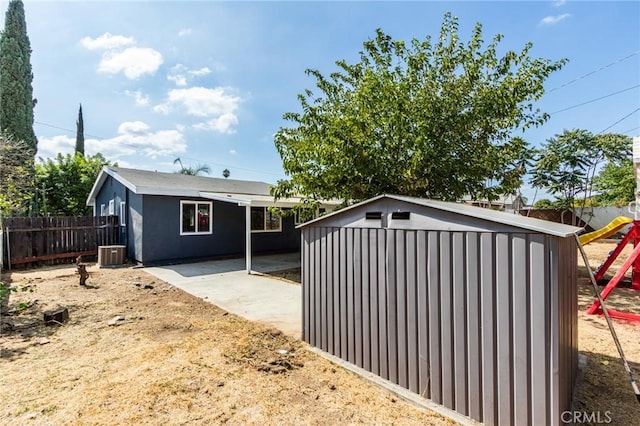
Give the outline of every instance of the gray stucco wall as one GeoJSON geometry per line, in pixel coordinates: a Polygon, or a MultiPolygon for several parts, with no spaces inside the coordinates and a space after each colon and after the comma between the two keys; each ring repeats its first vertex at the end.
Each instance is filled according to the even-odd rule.
{"type": "MultiPolygon", "coordinates": [[[[321,225],[302,228],[303,338],[311,344],[456,411],[489,425],[520,425],[561,424],[560,413],[569,407],[577,372],[577,248],[574,240],[527,232],[468,231],[470,227],[483,227],[471,218],[446,230],[417,230],[353,227],[335,227],[330,219],[321,225]]],[[[337,216],[337,222],[350,222],[337,216]]],[[[442,224],[436,216],[433,223],[442,224]]]]}

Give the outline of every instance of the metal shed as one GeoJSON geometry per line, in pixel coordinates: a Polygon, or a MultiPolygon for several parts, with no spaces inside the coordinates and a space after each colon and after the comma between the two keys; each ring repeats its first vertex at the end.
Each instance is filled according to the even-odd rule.
{"type": "Polygon", "coordinates": [[[569,409],[578,368],[577,313],[577,247],[574,235],[579,228],[466,205],[391,195],[382,195],[302,225],[303,339],[310,344],[459,413],[489,425],[561,425],[561,412],[569,409]]]}

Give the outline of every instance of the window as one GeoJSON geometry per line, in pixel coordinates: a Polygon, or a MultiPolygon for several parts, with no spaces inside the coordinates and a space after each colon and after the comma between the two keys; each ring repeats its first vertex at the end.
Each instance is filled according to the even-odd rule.
{"type": "Polygon", "coordinates": [[[126,224],[126,203],[124,202],[120,202],[120,216],[119,214],[120,220],[120,224],[121,226],[125,226],[126,224]]]}
{"type": "Polygon", "coordinates": [[[255,232],[277,232],[281,231],[281,217],[271,213],[266,207],[251,207],[251,230],[255,232]]]}
{"type": "Polygon", "coordinates": [[[101,216],[107,216],[107,211],[106,206],[105,204],[101,204],[100,215],[101,216]]]}
{"type": "Polygon", "coordinates": [[[181,210],[180,214],[181,230],[181,235],[200,234],[212,234],[212,202],[181,201],[181,210]]]}
{"type": "Polygon", "coordinates": [[[111,215],[115,215],[115,200],[113,199],[109,201],[109,207],[108,214],[111,215]]]}

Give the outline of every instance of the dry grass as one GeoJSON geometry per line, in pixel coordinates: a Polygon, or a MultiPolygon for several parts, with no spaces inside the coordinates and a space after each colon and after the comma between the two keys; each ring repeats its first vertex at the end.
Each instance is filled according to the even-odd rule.
{"type": "MultiPolygon", "coordinates": [[[[450,424],[448,420],[412,406],[353,374],[306,350],[306,344],[287,337],[277,331],[244,320],[162,282],[138,269],[90,269],[89,288],[80,288],[73,267],[57,267],[12,273],[13,284],[30,286],[35,292],[14,293],[10,304],[34,303],[31,307],[8,319],[15,327],[0,336],[3,401],[0,405],[0,424],[162,424],[450,424]],[[68,306],[71,320],[63,326],[43,326],[42,311],[60,306],[68,306]],[[119,314],[126,319],[118,326],[109,326],[107,322],[119,314]]],[[[589,358],[582,391],[577,396],[583,411],[610,411],[614,424],[634,424],[638,417],[638,406],[604,320],[581,312],[579,316],[580,351],[589,358]]],[[[640,326],[616,322],[616,329],[636,376],[640,380],[640,326]]],[[[640,292],[617,288],[609,299],[612,308],[640,312],[640,292]]],[[[592,265],[597,266],[613,248],[612,243],[587,245],[592,265]]],[[[580,301],[581,310],[591,302],[594,295],[581,266],[580,301]]],[[[282,278],[296,280],[296,271],[285,271],[282,278]]]]}
{"type": "Polygon", "coordinates": [[[9,319],[15,328],[0,337],[3,401],[0,405],[0,424],[127,424],[445,424],[449,421],[405,402],[305,349],[306,345],[274,330],[241,319],[135,269],[102,270],[90,268],[89,288],[80,288],[71,266],[12,273],[13,284],[29,284],[35,292],[13,294],[11,304],[38,301],[32,307],[9,319]],[[42,311],[59,306],[69,307],[70,321],[62,326],[42,326],[42,311]],[[109,320],[118,315],[125,317],[120,326],[108,326],[109,320]]]}

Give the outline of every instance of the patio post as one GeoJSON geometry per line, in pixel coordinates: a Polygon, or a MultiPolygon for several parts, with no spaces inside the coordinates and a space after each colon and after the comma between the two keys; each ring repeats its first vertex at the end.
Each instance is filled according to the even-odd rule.
{"type": "Polygon", "coordinates": [[[245,256],[246,262],[246,269],[248,274],[251,274],[251,255],[252,251],[251,246],[251,207],[250,203],[245,205],[246,217],[246,252],[245,256]]]}

